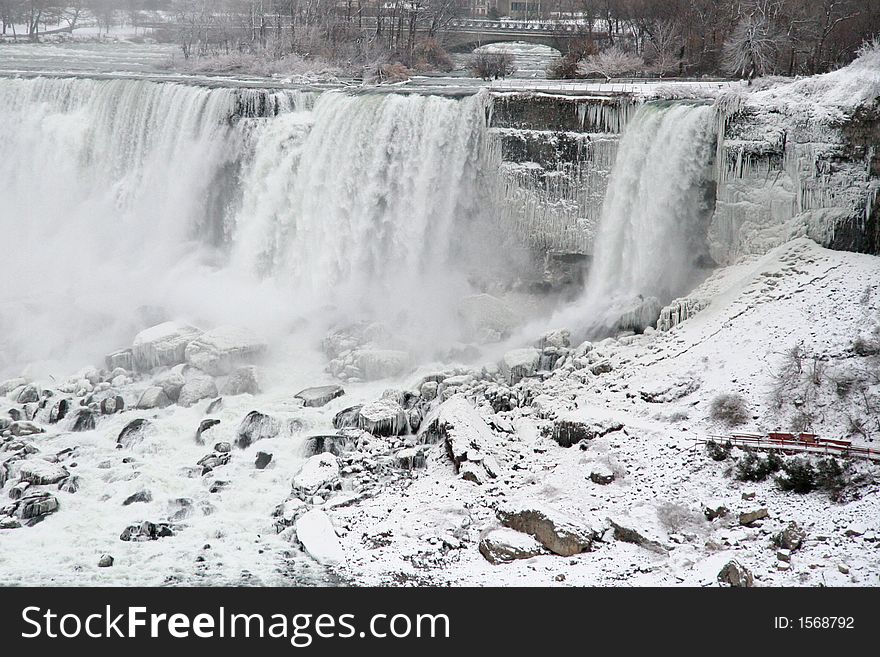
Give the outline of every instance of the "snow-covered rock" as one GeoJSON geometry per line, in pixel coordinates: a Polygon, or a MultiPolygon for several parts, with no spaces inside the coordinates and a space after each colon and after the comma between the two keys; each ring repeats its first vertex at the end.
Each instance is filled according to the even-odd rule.
{"type": "Polygon", "coordinates": [[[648,550],[661,554],[665,554],[670,550],[666,543],[667,534],[661,525],[657,515],[656,509],[649,505],[645,505],[631,509],[627,513],[612,516],[607,519],[614,530],[614,538],[619,541],[634,543],[648,550]]]}
{"type": "Polygon", "coordinates": [[[145,371],[162,366],[171,366],[185,362],[186,347],[194,340],[201,335],[202,331],[186,324],[179,322],[170,321],[152,327],[138,333],[134,339],[132,349],[134,364],[134,369],[145,371]]]}
{"type": "Polygon", "coordinates": [[[320,407],[343,395],[344,391],[342,387],[338,385],[328,385],[322,386],[312,387],[302,390],[294,396],[295,398],[302,400],[305,407],[320,407]]]}
{"type": "Polygon", "coordinates": [[[589,550],[597,536],[597,524],[595,518],[580,519],[564,512],[546,503],[536,500],[520,500],[505,504],[497,509],[497,516],[502,525],[511,529],[531,535],[546,548],[552,552],[561,556],[571,556],[589,550]]]}
{"type": "Polygon", "coordinates": [[[503,377],[509,385],[514,385],[524,378],[532,376],[537,372],[540,360],[541,354],[537,349],[531,348],[524,348],[508,351],[503,357],[499,364],[499,368],[503,377]]]}
{"type": "Polygon", "coordinates": [[[221,376],[229,374],[238,366],[251,363],[265,353],[269,347],[265,341],[251,331],[237,326],[221,326],[201,334],[186,345],[185,361],[196,368],[213,376],[221,376]]]}
{"type": "Polygon", "coordinates": [[[345,553],[329,518],[325,512],[319,509],[311,509],[296,519],[295,528],[297,539],[302,545],[307,554],[320,564],[328,566],[336,566],[345,563],[345,553]]]}
{"type": "Polygon", "coordinates": [[[440,405],[423,433],[428,442],[443,442],[447,453],[457,472],[464,478],[475,483],[483,483],[500,475],[501,468],[494,454],[496,440],[491,430],[476,410],[466,398],[456,395],[440,405]]]}
{"type": "Polygon", "coordinates": [[[69,473],[66,468],[56,463],[50,463],[44,460],[37,458],[24,461],[18,466],[18,475],[20,479],[35,485],[45,485],[54,484],[68,477],[69,473]]]}
{"type": "Polygon", "coordinates": [[[405,411],[397,401],[387,398],[383,398],[363,405],[358,412],[358,428],[378,436],[391,436],[403,434],[408,430],[408,423],[405,411]]]}
{"type": "Polygon", "coordinates": [[[244,394],[248,394],[255,395],[261,392],[260,378],[256,366],[243,366],[235,369],[230,375],[223,386],[221,391],[223,395],[234,396],[244,394]]]}
{"type": "Polygon", "coordinates": [[[528,534],[508,528],[504,527],[492,529],[485,533],[479,544],[479,551],[490,563],[497,564],[504,563],[520,559],[526,559],[546,553],[544,547],[536,540],[528,534]]]}
{"type": "Polygon", "coordinates": [[[281,423],[275,418],[257,411],[251,411],[243,419],[238,428],[236,434],[237,435],[236,444],[239,448],[246,448],[258,440],[268,439],[276,437],[281,432],[281,423]]]}
{"type": "Polygon", "coordinates": [[[189,376],[180,391],[178,402],[180,406],[187,407],[191,406],[204,399],[208,399],[217,397],[219,393],[215,382],[213,378],[206,374],[189,376]]]}
{"type": "Polygon", "coordinates": [[[353,356],[354,364],[363,380],[374,380],[403,375],[412,367],[412,359],[409,353],[402,350],[361,348],[356,351],[353,356]]]}
{"type": "Polygon", "coordinates": [[[161,386],[151,386],[144,390],[139,399],[136,405],[138,409],[146,410],[158,408],[164,408],[168,406],[172,403],[161,386]]]}
{"type": "Polygon", "coordinates": [[[624,427],[623,423],[601,409],[582,408],[558,415],[553,425],[551,437],[562,447],[570,447],[584,440],[590,441],[616,431],[620,431],[624,427]]]}
{"type": "Polygon", "coordinates": [[[324,452],[311,457],[305,461],[300,470],[293,478],[292,486],[295,491],[306,495],[313,494],[329,483],[335,480],[339,475],[339,463],[337,457],[332,454],[324,452]]]}

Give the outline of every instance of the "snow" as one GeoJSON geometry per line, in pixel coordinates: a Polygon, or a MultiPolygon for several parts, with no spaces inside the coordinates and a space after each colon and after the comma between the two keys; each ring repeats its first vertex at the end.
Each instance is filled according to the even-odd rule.
{"type": "Polygon", "coordinates": [[[321,565],[336,566],[345,563],[345,553],[336,535],[330,519],[325,512],[319,509],[312,509],[298,518],[295,524],[297,538],[303,545],[307,553],[321,565]]]}

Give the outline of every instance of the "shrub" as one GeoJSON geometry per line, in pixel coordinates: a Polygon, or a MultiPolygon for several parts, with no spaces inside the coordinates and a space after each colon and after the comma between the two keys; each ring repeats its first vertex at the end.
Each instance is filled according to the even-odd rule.
{"type": "Polygon", "coordinates": [[[384,64],[379,66],[373,78],[373,81],[380,82],[400,82],[408,80],[410,76],[410,71],[405,65],[398,62],[384,64]]]}
{"type": "Polygon", "coordinates": [[[808,460],[801,458],[795,458],[783,464],[783,468],[784,474],[776,478],[776,482],[782,490],[805,494],[815,490],[816,486],[816,472],[812,465],[808,460]]]}
{"type": "Polygon", "coordinates": [[[446,51],[435,38],[427,38],[416,43],[413,54],[414,68],[420,71],[434,70],[445,71],[450,71],[454,68],[452,60],[446,51]]]}
{"type": "Polygon", "coordinates": [[[781,458],[776,454],[772,452],[765,457],[759,457],[755,452],[748,452],[736,463],[735,470],[735,478],[741,481],[750,481],[757,482],[764,481],[769,476],[777,472],[781,469],[783,463],[781,458]]]}
{"type": "Polygon", "coordinates": [[[698,527],[706,522],[703,514],[692,511],[680,504],[672,503],[664,503],[657,510],[657,516],[659,521],[669,532],[678,533],[692,527],[698,527]]]}
{"type": "Polygon", "coordinates": [[[706,451],[710,458],[715,461],[724,461],[729,457],[731,450],[731,446],[728,444],[719,444],[712,440],[706,443],[706,451]]]}
{"type": "Polygon", "coordinates": [[[816,468],[816,472],[815,479],[816,487],[828,493],[833,500],[839,500],[850,481],[845,468],[841,466],[837,460],[829,456],[818,461],[816,468]]]}
{"type": "Polygon", "coordinates": [[[642,58],[634,53],[627,52],[616,46],[612,46],[605,50],[586,57],[578,64],[578,72],[583,76],[601,75],[607,79],[624,75],[631,75],[644,70],[645,64],[642,58]]]}
{"type": "Polygon", "coordinates": [[[730,426],[735,426],[743,424],[748,421],[750,416],[746,400],[742,396],[735,394],[721,394],[714,398],[711,404],[710,411],[710,416],[714,420],[723,422],[730,426]]]}
{"type": "Polygon", "coordinates": [[[471,70],[473,75],[485,79],[493,79],[503,78],[515,72],[514,57],[509,53],[480,52],[475,55],[471,63],[471,70]]]}

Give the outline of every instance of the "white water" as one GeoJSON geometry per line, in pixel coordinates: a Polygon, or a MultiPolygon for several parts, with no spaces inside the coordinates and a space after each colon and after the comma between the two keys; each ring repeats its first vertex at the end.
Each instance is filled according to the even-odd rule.
{"type": "Polygon", "coordinates": [[[701,265],[706,253],[707,214],[711,209],[707,204],[704,185],[711,180],[711,158],[716,139],[713,109],[709,106],[676,103],[662,104],[648,103],[639,108],[626,127],[611,175],[602,210],[587,287],[580,301],[562,312],[554,321],[584,328],[591,334],[607,333],[620,326],[639,330],[654,321],[659,307],[691,289],[703,274],[701,265]]]}
{"type": "Polygon", "coordinates": [[[454,100],[435,97],[384,95],[350,97],[336,92],[319,96],[281,92],[268,99],[281,111],[276,118],[231,118],[242,104],[256,104],[262,92],[119,80],[0,80],[0,240],[4,245],[4,285],[0,294],[0,372],[42,361],[31,373],[69,371],[129,342],[137,330],[164,317],[181,318],[206,327],[224,323],[245,324],[274,340],[284,338],[306,317],[325,321],[366,316],[407,324],[409,338],[423,345],[452,335],[455,326],[449,305],[471,289],[466,279],[483,277],[506,260],[497,247],[480,195],[486,186],[480,166],[485,128],[482,97],[454,100]]]}

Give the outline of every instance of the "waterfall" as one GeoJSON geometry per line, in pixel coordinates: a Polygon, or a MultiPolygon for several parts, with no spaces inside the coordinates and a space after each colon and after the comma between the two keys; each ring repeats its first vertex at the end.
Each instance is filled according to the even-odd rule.
{"type": "Polygon", "coordinates": [[[82,364],[130,341],[137,329],[169,317],[207,326],[228,322],[249,325],[265,335],[289,335],[292,327],[319,317],[372,315],[403,325],[421,313],[422,324],[412,329],[424,343],[450,332],[455,320],[450,303],[470,290],[470,282],[507,257],[481,196],[487,187],[484,165],[485,99],[481,96],[459,99],[388,94],[303,93],[202,87],[132,80],[0,79],[0,228],[5,280],[0,296],[0,371],[36,360],[82,364]]]}
{"type": "Polygon", "coordinates": [[[706,236],[714,196],[712,158],[716,144],[714,115],[711,106],[665,102],[644,104],[634,114],[623,133],[604,199],[586,288],[580,299],[554,316],[550,324],[569,326],[594,338],[629,329],[639,331],[655,322],[663,306],[698,283],[709,260],[706,236]]]}

